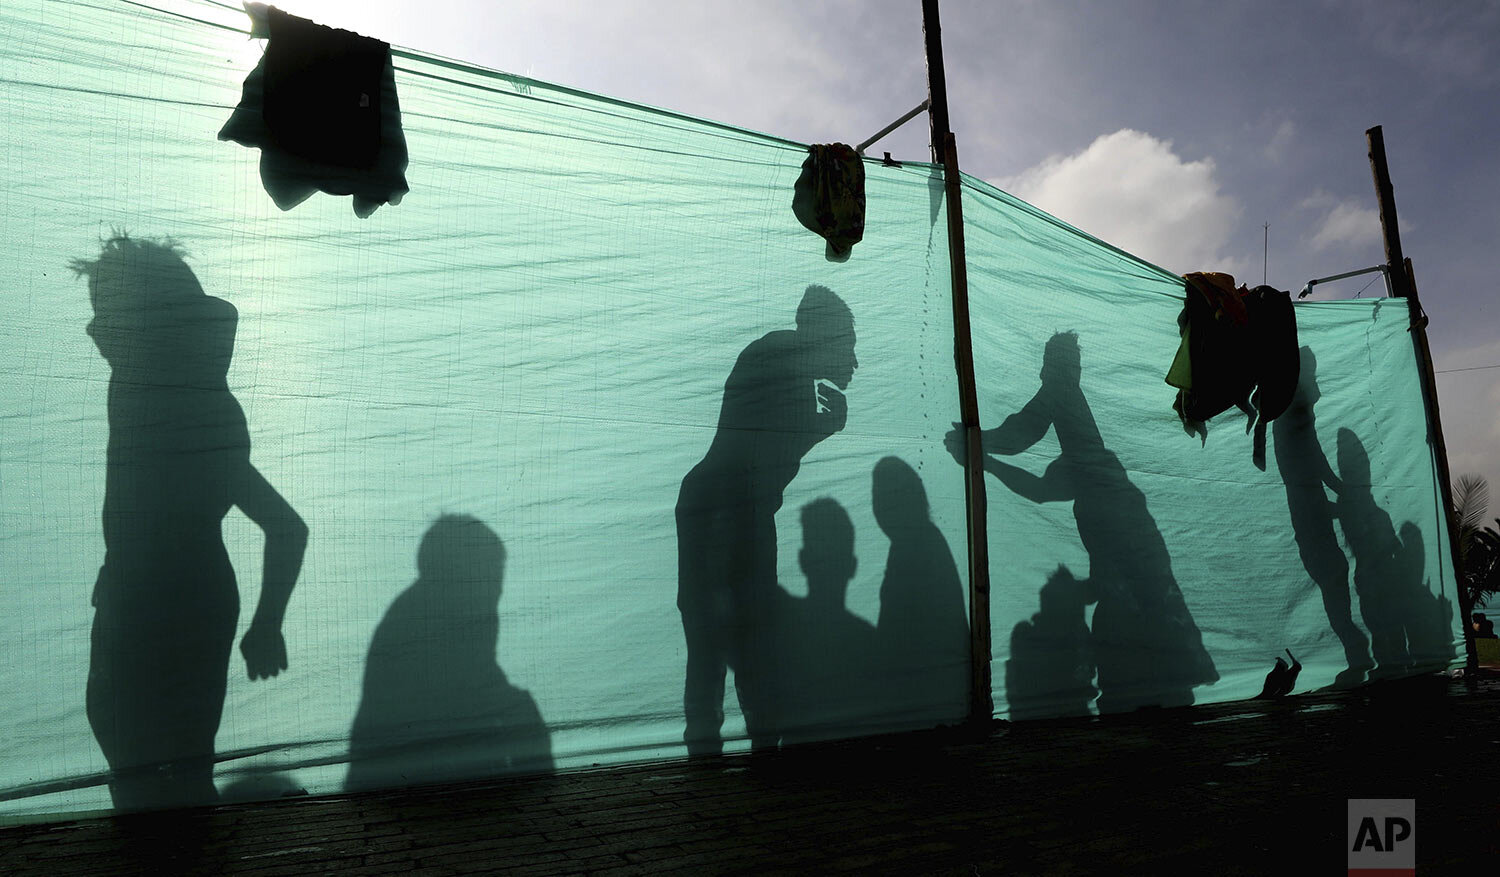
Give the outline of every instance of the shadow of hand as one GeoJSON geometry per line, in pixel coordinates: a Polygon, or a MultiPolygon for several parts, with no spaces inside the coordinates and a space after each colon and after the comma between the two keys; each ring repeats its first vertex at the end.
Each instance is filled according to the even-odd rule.
{"type": "Polygon", "coordinates": [[[280,628],[252,624],[241,642],[240,649],[245,659],[249,678],[253,680],[274,677],[288,667],[286,645],[280,628]]]}
{"type": "Polygon", "coordinates": [[[820,408],[820,413],[828,419],[826,430],[829,434],[840,432],[847,425],[848,405],[846,396],[835,386],[830,383],[821,382],[815,385],[816,400],[820,408]]]}
{"type": "Polygon", "coordinates": [[[955,422],[952,429],[945,435],[944,444],[946,448],[960,466],[966,465],[966,441],[964,427],[959,423],[955,422]]]}

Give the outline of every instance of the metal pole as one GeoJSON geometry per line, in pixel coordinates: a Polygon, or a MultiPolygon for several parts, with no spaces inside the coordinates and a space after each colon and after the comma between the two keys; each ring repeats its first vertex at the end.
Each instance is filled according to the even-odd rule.
{"type": "Polygon", "coordinates": [[[960,178],[955,138],[948,128],[946,88],[943,68],[938,0],[923,0],[923,25],[926,48],[932,141],[934,161],[943,165],[954,319],[954,352],[959,388],[961,421],[965,436],[966,457],[965,474],[969,575],[969,605],[971,648],[970,724],[986,728],[993,715],[991,667],[990,591],[983,453],[978,410],[969,314],[960,178]]]}
{"type": "Polygon", "coordinates": [[[869,147],[919,114],[927,110],[930,105],[930,100],[924,100],[923,102],[858,145],[855,151],[862,156],[869,147]]]}
{"type": "Polygon", "coordinates": [[[1327,277],[1317,278],[1308,281],[1298,295],[1299,299],[1307,297],[1311,292],[1314,285],[1345,279],[1370,273],[1379,272],[1386,276],[1387,295],[1393,295],[1389,273],[1387,265],[1384,264],[1347,272],[1327,277]]]}
{"type": "Polygon", "coordinates": [[[1263,285],[1267,283],[1268,271],[1268,238],[1269,222],[1263,224],[1263,285]]]}
{"type": "Polygon", "coordinates": [[[1388,169],[1381,126],[1376,126],[1366,131],[1370,161],[1376,189],[1387,260],[1387,275],[1394,295],[1408,299],[1412,325],[1411,332],[1416,350],[1429,430],[1429,441],[1436,464],[1443,511],[1449,532],[1449,548],[1457,582],[1458,599],[1466,650],[1466,679],[1471,687],[1477,685],[1477,652],[1469,619],[1472,610],[1465,585],[1451,490],[1451,476],[1437,398],[1434,369],[1426,329],[1427,320],[1419,300],[1409,259],[1404,257],[1401,247],[1396,206],[1388,169]]]}

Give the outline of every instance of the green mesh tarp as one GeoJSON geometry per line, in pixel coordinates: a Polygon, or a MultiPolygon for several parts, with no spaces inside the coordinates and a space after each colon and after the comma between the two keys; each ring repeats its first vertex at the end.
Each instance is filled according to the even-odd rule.
{"type": "Polygon", "coordinates": [[[1206,435],[1184,430],[1162,378],[1178,347],[1184,281],[1121,253],[984,184],[968,181],[964,205],[981,420],[993,459],[988,495],[996,704],[1015,718],[1085,712],[1097,688],[1095,711],[1253,697],[1284,648],[1303,664],[1296,691],[1446,667],[1461,649],[1452,567],[1405,300],[1299,303],[1300,383],[1289,411],[1267,425],[1260,452],[1245,416],[1233,408],[1209,422],[1206,435]],[[1086,615],[1092,637],[1079,636],[1086,615]]]}
{"type": "MultiPolygon", "coordinates": [[[[393,56],[410,194],[359,219],[349,198],[320,193],[284,212],[266,194],[258,150],[218,139],[263,51],[241,10],[207,2],[19,3],[0,6],[0,278],[0,720],[0,819],[405,785],[740,749],[955,723],[967,715],[970,662],[963,474],[946,440],[958,411],[946,212],[939,168],[865,162],[867,226],[847,261],[834,261],[790,209],[807,146],[407,52],[393,56]]],[[[1283,648],[1303,663],[1296,691],[1448,667],[1456,651],[1453,584],[1405,303],[1386,300],[1298,305],[1304,367],[1300,401],[1267,431],[1262,454],[1233,409],[1196,436],[1182,429],[1163,378],[1177,348],[1183,282],[969,178],[964,203],[975,359],[986,445],[995,715],[1013,719],[1253,697],[1283,648]]]]}

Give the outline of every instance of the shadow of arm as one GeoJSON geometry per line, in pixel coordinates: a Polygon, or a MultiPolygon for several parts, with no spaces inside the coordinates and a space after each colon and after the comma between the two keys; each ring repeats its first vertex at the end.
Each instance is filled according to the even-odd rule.
{"type": "Polygon", "coordinates": [[[986,454],[1013,455],[1025,451],[1043,438],[1052,424],[1050,406],[1043,401],[1040,393],[1019,411],[1009,416],[996,428],[982,432],[983,446],[986,454]]]}
{"type": "Polygon", "coordinates": [[[1074,498],[1056,463],[1050,465],[1042,476],[1037,476],[1010,464],[999,461],[992,457],[985,457],[985,470],[997,478],[1016,495],[1036,503],[1067,501],[1074,498]]]}
{"type": "Polygon", "coordinates": [[[287,667],[286,647],[281,631],[284,614],[301,567],[309,535],[308,527],[296,512],[253,465],[247,463],[235,499],[236,505],[266,534],[261,591],[251,624],[240,646],[251,679],[272,677],[287,667]]]}

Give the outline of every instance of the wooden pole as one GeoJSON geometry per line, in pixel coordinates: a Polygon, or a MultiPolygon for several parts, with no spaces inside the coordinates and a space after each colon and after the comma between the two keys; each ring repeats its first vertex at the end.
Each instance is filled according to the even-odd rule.
{"type": "Polygon", "coordinates": [[[1413,305],[1418,304],[1412,294],[1411,285],[1405,273],[1405,261],[1401,246],[1394,195],[1386,160],[1382,128],[1376,126],[1366,131],[1369,154],[1376,191],[1388,269],[1394,296],[1410,299],[1413,305]]]}
{"type": "Polygon", "coordinates": [[[990,594],[986,504],[982,446],[972,348],[962,214],[961,183],[955,138],[948,126],[948,112],[937,0],[923,0],[923,24],[927,62],[933,161],[943,165],[954,321],[954,354],[959,387],[961,422],[964,430],[966,453],[965,477],[969,573],[969,612],[971,643],[971,674],[969,720],[975,727],[987,727],[993,715],[990,618],[990,594]]]}
{"type": "Polygon", "coordinates": [[[946,80],[941,41],[941,30],[938,0],[922,0],[924,38],[929,95],[930,144],[933,164],[946,164],[944,155],[946,138],[951,133],[946,94],[946,80]]]}
{"type": "Polygon", "coordinates": [[[1382,128],[1376,126],[1366,131],[1370,160],[1377,196],[1389,275],[1394,295],[1407,299],[1410,313],[1412,338],[1416,350],[1429,430],[1430,450],[1435,461],[1443,510],[1449,533],[1449,549],[1457,583],[1458,600],[1466,651],[1466,679],[1471,687],[1477,685],[1477,651],[1469,619],[1472,610],[1463,578],[1463,570],[1451,490],[1451,476],[1440,415],[1433,363],[1426,331],[1427,319],[1419,300],[1410,259],[1405,258],[1401,246],[1395,199],[1386,159],[1382,128]]]}

